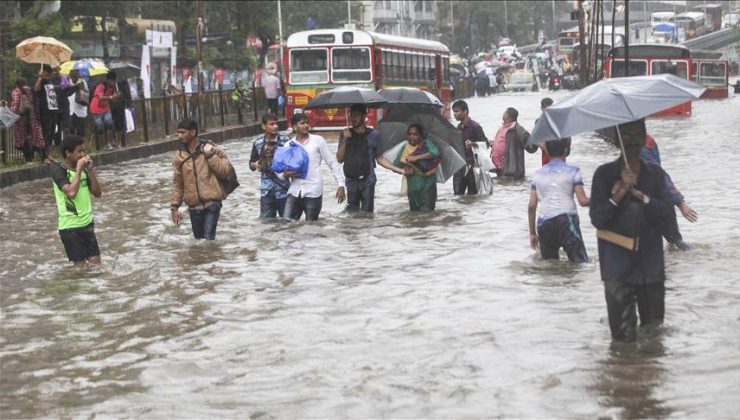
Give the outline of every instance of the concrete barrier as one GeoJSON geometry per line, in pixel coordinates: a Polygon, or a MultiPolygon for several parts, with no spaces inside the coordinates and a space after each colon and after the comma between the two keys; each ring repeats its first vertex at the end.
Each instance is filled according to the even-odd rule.
{"type": "MultiPolygon", "coordinates": [[[[175,137],[169,137],[161,141],[93,154],[96,167],[142,158],[173,151],[179,147],[179,140],[175,137]]],[[[49,170],[49,165],[40,164],[35,166],[24,166],[0,172],[0,189],[23,182],[31,181],[50,177],[49,170]]],[[[262,132],[260,123],[255,122],[246,125],[224,128],[200,134],[199,138],[219,143],[229,140],[256,135],[262,132]]],[[[281,128],[285,128],[285,120],[280,122],[281,128]]]]}

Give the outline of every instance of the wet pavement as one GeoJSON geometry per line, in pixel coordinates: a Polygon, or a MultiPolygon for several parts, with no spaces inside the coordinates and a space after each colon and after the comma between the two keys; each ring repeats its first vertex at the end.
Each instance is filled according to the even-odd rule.
{"type": "MultiPolygon", "coordinates": [[[[374,218],[350,217],[332,200],[335,184],[325,168],[325,202],[320,223],[259,222],[258,176],[246,169],[252,139],[228,142],[223,147],[236,165],[241,185],[225,202],[215,244],[193,241],[187,219],[179,230],[169,221],[170,154],[100,168],[104,196],[93,203],[104,265],[90,269],[69,266],[56,230],[56,213],[50,179],[21,184],[0,191],[0,225],[4,257],[1,272],[0,388],[2,418],[55,417],[203,418],[402,417],[732,418],[740,411],[740,304],[740,190],[735,174],[740,156],[740,95],[728,99],[695,102],[693,116],[648,120],[648,130],[659,144],[664,166],[700,216],[697,224],[679,221],[685,239],[695,247],[687,253],[667,248],[666,326],[630,345],[611,345],[599,272],[595,234],[586,209],[578,209],[591,262],[578,266],[537,260],[529,248],[527,221],[528,183],[497,182],[492,197],[453,197],[451,182],[439,186],[438,211],[432,214],[409,214],[398,176],[380,168],[374,218]]],[[[531,130],[545,92],[468,99],[472,116],[492,139],[506,107],[518,108],[522,125],[531,130]]],[[[618,150],[590,133],[574,137],[570,162],[581,167],[588,192],[595,167],[617,157],[618,150]]],[[[539,166],[538,154],[526,156],[528,179],[539,166]]],[[[570,94],[561,90],[551,95],[557,101],[570,94]]]]}

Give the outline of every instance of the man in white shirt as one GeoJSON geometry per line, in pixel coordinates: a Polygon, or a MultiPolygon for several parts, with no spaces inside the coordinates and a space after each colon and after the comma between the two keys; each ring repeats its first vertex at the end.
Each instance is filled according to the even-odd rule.
{"type": "Polygon", "coordinates": [[[278,98],[281,93],[281,88],[280,79],[275,75],[276,69],[268,66],[267,72],[268,74],[264,81],[263,87],[268,106],[268,113],[278,114],[278,98]]]}
{"type": "Polygon", "coordinates": [[[67,130],[71,133],[78,135],[83,138],[85,137],[85,129],[87,114],[87,107],[89,103],[89,92],[86,81],[80,77],[80,74],[78,70],[71,70],[69,76],[70,81],[74,85],[80,85],[78,91],[69,96],[69,102],[70,106],[69,111],[71,119],[71,123],[67,130]]]}
{"type": "Polygon", "coordinates": [[[340,166],[333,155],[329,152],[327,144],[323,137],[309,133],[310,128],[306,114],[299,113],[292,116],[291,124],[296,134],[286,145],[286,147],[294,143],[304,148],[309,157],[308,171],[305,179],[300,178],[299,174],[286,171],[282,174],[292,180],[288,193],[284,213],[290,219],[299,220],[304,212],[306,216],[306,221],[317,221],[322,207],[323,186],[320,163],[324,160],[330,168],[333,176],[337,183],[336,197],[339,204],[345,200],[344,177],[340,166]]]}

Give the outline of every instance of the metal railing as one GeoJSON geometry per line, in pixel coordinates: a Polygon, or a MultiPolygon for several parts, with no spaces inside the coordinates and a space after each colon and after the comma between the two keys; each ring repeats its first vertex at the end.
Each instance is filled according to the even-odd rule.
{"type": "MultiPolygon", "coordinates": [[[[162,141],[176,133],[177,122],[185,118],[191,118],[197,121],[201,132],[207,132],[218,128],[248,123],[258,120],[260,114],[267,111],[267,104],[264,94],[263,88],[252,85],[248,92],[247,100],[240,109],[230,98],[234,90],[212,91],[204,93],[203,114],[199,112],[198,93],[184,94],[137,100],[133,101],[134,117],[134,130],[126,134],[126,147],[162,141]]],[[[0,129],[0,158],[2,165],[17,164],[24,161],[22,152],[15,148],[15,129],[11,127],[6,129],[0,129]]],[[[85,148],[90,154],[101,150],[104,144],[104,138],[96,138],[95,128],[89,116],[86,125],[85,148]]]]}

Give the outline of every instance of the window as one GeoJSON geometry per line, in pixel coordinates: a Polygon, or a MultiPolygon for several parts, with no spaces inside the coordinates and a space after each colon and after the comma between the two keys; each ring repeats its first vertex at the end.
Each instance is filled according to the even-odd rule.
{"type": "Polygon", "coordinates": [[[664,73],[672,74],[684,79],[688,79],[688,75],[687,62],[683,61],[657,60],[653,60],[651,63],[651,74],[666,74],[664,73]]]}
{"type": "Polygon", "coordinates": [[[369,48],[364,47],[360,48],[332,48],[332,80],[335,82],[347,82],[368,81],[372,80],[370,57],[370,52],[369,48]]]}
{"type": "MultiPolygon", "coordinates": [[[[643,60],[630,60],[629,76],[640,76],[647,75],[647,61],[643,60]]],[[[623,59],[613,60],[611,67],[611,77],[624,77],[625,69],[625,64],[623,59]]]]}
{"type": "Polygon", "coordinates": [[[410,55],[405,52],[400,52],[401,58],[401,74],[400,79],[403,80],[409,80],[410,76],[410,60],[409,56],[410,55]]]}
{"type": "Polygon", "coordinates": [[[290,50],[290,70],[289,79],[292,84],[327,83],[329,81],[328,68],[328,51],[325,49],[304,49],[300,50],[290,50]]]}
{"type": "Polygon", "coordinates": [[[725,86],[726,74],[726,67],[725,63],[701,63],[700,67],[699,84],[706,86],[725,86]]]}
{"type": "Polygon", "coordinates": [[[391,52],[383,49],[382,54],[382,77],[385,81],[392,77],[392,73],[393,69],[391,59],[391,52]]]}
{"type": "Polygon", "coordinates": [[[443,59],[442,57],[443,65],[443,82],[446,83],[450,83],[450,62],[449,57],[444,57],[443,59]]]}
{"type": "Polygon", "coordinates": [[[422,12],[424,8],[424,1],[420,0],[416,0],[415,2],[414,9],[417,12],[422,12]]]}

